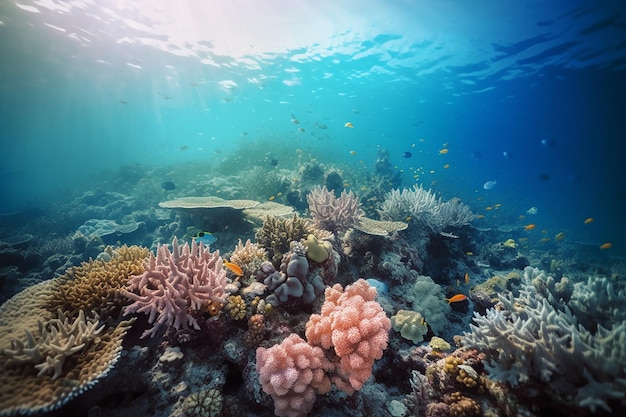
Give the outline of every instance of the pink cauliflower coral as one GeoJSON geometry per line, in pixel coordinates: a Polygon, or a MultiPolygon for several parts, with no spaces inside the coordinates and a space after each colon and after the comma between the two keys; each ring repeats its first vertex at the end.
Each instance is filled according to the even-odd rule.
{"type": "Polygon", "coordinates": [[[207,305],[210,301],[221,302],[226,282],[226,271],[218,251],[212,253],[202,243],[198,244],[194,241],[191,246],[187,243],[180,247],[176,238],[173,239],[171,253],[166,243],[158,248],[156,257],[151,253],[149,259],[144,263],[145,270],[143,274],[130,277],[129,284],[126,289],[122,290],[123,294],[134,302],[125,308],[125,315],[139,312],[149,315],[148,322],[155,325],[143,333],[142,338],[149,335],[153,337],[165,327],[170,326],[176,329],[200,328],[193,314],[207,305]]]}
{"type": "Polygon", "coordinates": [[[312,409],[317,394],[323,394],[329,391],[331,387],[330,381],[325,372],[333,367],[325,357],[321,348],[310,345],[296,334],[292,334],[278,344],[268,348],[258,347],[256,353],[256,367],[263,390],[273,398],[275,415],[279,417],[301,417],[307,415],[312,409]]]}
{"type": "Polygon", "coordinates": [[[311,316],[306,326],[306,335],[308,342],[312,345],[318,345],[326,349],[333,347],[335,352],[339,359],[337,367],[337,376],[333,378],[333,382],[342,390],[349,394],[361,389],[363,385],[371,375],[374,361],[381,358],[383,353],[387,346],[388,334],[391,324],[379,303],[375,301],[377,294],[376,289],[372,287],[363,279],[359,279],[354,284],[347,286],[345,292],[339,283],[332,287],[327,288],[325,292],[325,300],[320,313],[311,316]]]}

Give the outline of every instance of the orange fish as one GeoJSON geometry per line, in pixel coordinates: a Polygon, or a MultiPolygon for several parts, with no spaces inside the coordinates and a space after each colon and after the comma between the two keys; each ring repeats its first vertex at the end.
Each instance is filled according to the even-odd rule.
{"type": "Polygon", "coordinates": [[[450,298],[446,298],[446,301],[449,303],[458,302],[466,300],[468,298],[463,294],[456,294],[450,298]]]}
{"type": "Polygon", "coordinates": [[[242,276],[243,274],[243,270],[237,265],[233,263],[229,262],[224,262],[224,266],[231,270],[234,274],[238,276],[242,276]]]}
{"type": "Polygon", "coordinates": [[[584,224],[589,224],[593,222],[594,220],[594,219],[590,217],[584,220],[584,224]]]}
{"type": "Polygon", "coordinates": [[[442,148],[444,149],[439,150],[439,154],[442,155],[446,154],[450,151],[446,148],[442,148]]]}
{"type": "Polygon", "coordinates": [[[529,224],[524,227],[524,230],[528,231],[532,230],[536,228],[536,225],[534,224],[529,224]]]}
{"type": "Polygon", "coordinates": [[[470,274],[466,273],[464,278],[465,284],[468,284],[469,282],[469,275],[470,274]]]}
{"type": "Polygon", "coordinates": [[[612,243],[608,242],[605,243],[599,246],[601,250],[603,250],[608,249],[612,247],[612,243]]]}

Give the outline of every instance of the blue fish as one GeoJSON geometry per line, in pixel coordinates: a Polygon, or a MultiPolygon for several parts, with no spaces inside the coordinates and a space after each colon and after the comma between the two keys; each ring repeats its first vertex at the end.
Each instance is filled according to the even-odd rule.
{"type": "Polygon", "coordinates": [[[405,152],[404,152],[402,156],[405,158],[411,158],[412,154],[412,153],[407,151],[405,152]]]}
{"type": "Polygon", "coordinates": [[[203,243],[203,245],[208,246],[214,243],[218,240],[212,233],[208,232],[199,232],[195,234],[197,235],[192,236],[192,239],[196,241],[198,243],[203,243]]]}

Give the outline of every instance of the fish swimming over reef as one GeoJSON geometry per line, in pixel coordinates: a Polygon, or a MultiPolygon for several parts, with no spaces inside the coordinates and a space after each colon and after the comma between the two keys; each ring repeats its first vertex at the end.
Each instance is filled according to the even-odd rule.
{"type": "Polygon", "coordinates": [[[209,232],[205,232],[201,231],[192,236],[192,240],[194,240],[198,243],[203,243],[203,245],[208,246],[216,242],[218,238],[213,235],[213,234],[209,232]]]}
{"type": "Polygon", "coordinates": [[[230,262],[224,262],[224,266],[227,268],[236,275],[239,276],[243,276],[243,272],[242,268],[235,264],[230,262]]]}
{"type": "Polygon", "coordinates": [[[463,294],[456,294],[450,298],[446,298],[446,300],[450,305],[450,303],[459,302],[466,300],[467,298],[468,297],[463,294]]]}

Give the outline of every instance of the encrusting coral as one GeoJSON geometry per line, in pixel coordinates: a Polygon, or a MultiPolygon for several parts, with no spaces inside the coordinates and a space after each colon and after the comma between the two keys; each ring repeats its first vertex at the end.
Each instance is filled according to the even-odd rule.
{"type": "Polygon", "coordinates": [[[57,280],[60,287],[49,300],[49,307],[52,311],[61,310],[75,318],[81,310],[89,311],[94,310],[100,314],[108,314],[126,302],[121,290],[128,284],[128,280],[131,275],[138,275],[144,272],[143,263],[150,253],[147,248],[136,246],[124,246],[114,250],[110,247],[106,248],[102,259],[83,262],[80,266],[71,268],[57,280]]]}
{"type": "Polygon", "coordinates": [[[60,295],[58,291],[65,285],[62,278],[56,278],[28,288],[10,299],[0,307],[0,403],[0,416],[23,414],[30,415],[57,409],[79,394],[87,390],[105,376],[117,361],[122,348],[122,341],[132,321],[123,321],[111,326],[103,326],[97,315],[90,317],[80,311],[74,319],[62,312],[55,317],[49,305],[57,305],[59,301],[53,303],[60,295]]]}
{"type": "Polygon", "coordinates": [[[176,238],[173,239],[171,252],[166,244],[159,246],[156,257],[151,253],[149,259],[144,263],[145,272],[131,277],[128,287],[122,293],[133,302],[125,308],[125,316],[138,312],[149,315],[148,322],[155,325],[143,333],[142,338],[148,336],[153,337],[170,326],[176,329],[201,329],[194,314],[200,311],[205,310],[210,302],[223,302],[223,295],[226,284],[226,271],[218,251],[212,252],[201,243],[192,242],[191,246],[187,243],[180,247],[176,238]]]}

